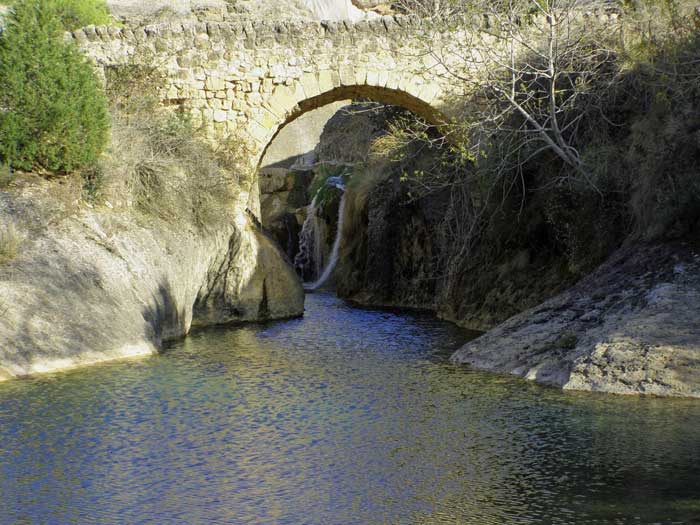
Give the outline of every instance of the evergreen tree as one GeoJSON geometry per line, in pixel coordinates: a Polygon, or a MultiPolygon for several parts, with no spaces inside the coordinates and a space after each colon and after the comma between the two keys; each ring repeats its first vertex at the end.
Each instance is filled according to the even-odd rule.
{"type": "Polygon", "coordinates": [[[56,12],[54,0],[22,0],[16,4],[7,19],[5,28],[0,36],[0,163],[5,163],[16,169],[28,170],[37,169],[60,173],[70,172],[94,161],[102,151],[107,141],[109,122],[106,99],[90,65],[74,44],[65,42],[62,22],[56,12]]]}

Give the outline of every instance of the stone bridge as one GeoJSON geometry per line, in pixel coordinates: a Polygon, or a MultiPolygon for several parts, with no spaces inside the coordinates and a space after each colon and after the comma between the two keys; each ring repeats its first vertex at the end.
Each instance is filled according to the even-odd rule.
{"type": "Polygon", "coordinates": [[[449,118],[447,104],[454,86],[432,58],[422,52],[421,40],[429,35],[419,19],[407,16],[388,16],[354,23],[346,22],[301,23],[201,22],[169,23],[140,28],[88,27],[68,34],[100,68],[110,68],[146,56],[151,63],[160,65],[168,77],[162,98],[165,104],[178,106],[192,114],[195,124],[204,126],[211,138],[218,141],[232,137],[246,144],[252,166],[257,166],[269,144],[282,127],[306,112],[335,101],[362,98],[402,106],[437,124],[449,118]]]}

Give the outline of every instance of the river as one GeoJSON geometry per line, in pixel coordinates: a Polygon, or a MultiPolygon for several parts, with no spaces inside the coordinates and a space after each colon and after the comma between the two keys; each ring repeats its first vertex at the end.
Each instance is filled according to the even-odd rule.
{"type": "Polygon", "coordinates": [[[448,363],[449,354],[470,337],[468,333],[424,314],[352,308],[330,294],[309,294],[304,319],[200,331],[151,358],[109,363],[80,370],[0,384],[0,523],[145,523],[322,524],[603,524],[700,523],[700,403],[696,401],[573,393],[540,386],[512,377],[475,371],[448,363]]]}

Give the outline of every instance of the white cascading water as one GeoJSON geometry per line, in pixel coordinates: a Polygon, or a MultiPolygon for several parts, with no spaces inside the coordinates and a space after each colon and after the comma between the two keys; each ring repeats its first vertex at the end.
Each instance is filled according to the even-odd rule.
{"type": "Polygon", "coordinates": [[[305,284],[304,288],[311,291],[320,288],[331,276],[337,264],[342,237],[343,219],[344,215],[345,199],[346,195],[343,193],[339,204],[337,230],[330,257],[328,263],[320,277],[313,283],[309,284],[305,284]]]}
{"type": "Polygon", "coordinates": [[[306,208],[306,216],[299,237],[299,251],[294,259],[294,265],[302,276],[305,269],[313,265],[314,271],[314,275],[320,275],[321,271],[322,257],[323,259],[320,231],[317,215],[317,194],[306,208]]]}
{"type": "Polygon", "coordinates": [[[295,258],[295,266],[301,271],[313,263],[315,274],[319,278],[314,282],[305,284],[304,289],[311,291],[320,288],[330,277],[337,264],[341,242],[345,200],[345,187],[340,177],[329,177],[325,184],[339,189],[343,192],[339,205],[337,230],[328,263],[322,271],[323,256],[322,231],[316,214],[318,191],[307,208],[307,214],[299,238],[299,252],[295,258]]]}

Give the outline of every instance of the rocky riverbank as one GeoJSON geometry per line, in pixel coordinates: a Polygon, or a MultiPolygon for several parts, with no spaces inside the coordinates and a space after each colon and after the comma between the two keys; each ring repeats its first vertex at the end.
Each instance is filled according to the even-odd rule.
{"type": "Polygon", "coordinates": [[[253,225],[242,205],[233,206],[230,216],[216,228],[202,230],[186,220],[166,220],[139,212],[136,208],[109,203],[90,208],[80,198],[79,178],[51,182],[27,175],[14,182],[10,191],[0,192],[0,222],[3,226],[4,241],[16,243],[15,255],[0,264],[0,378],[17,377],[156,352],[164,341],[186,335],[193,326],[293,317],[303,314],[303,291],[296,276],[277,247],[253,225]]]}
{"type": "MultiPolygon", "coordinates": [[[[568,389],[616,393],[700,397],[700,252],[694,244],[678,242],[646,244],[632,242],[612,254],[605,263],[583,277],[571,272],[561,254],[533,249],[510,250],[488,268],[471,265],[469,272],[458,275],[457,285],[447,294],[438,263],[444,246],[438,234],[448,196],[440,191],[414,198],[395,165],[366,161],[370,143],[351,139],[362,135],[351,131],[359,121],[377,137],[385,128],[384,120],[372,127],[377,114],[341,112],[330,120],[316,151],[323,160],[339,159],[357,164],[349,186],[341,258],[335,280],[339,295],[364,305],[410,307],[430,310],[465,327],[486,332],[454,354],[452,361],[497,372],[514,374],[531,380],[568,389]],[[356,147],[342,149],[349,142],[356,147]],[[349,149],[354,157],[345,158],[349,149]]],[[[425,162],[425,154],[416,161],[425,162]]]]}
{"type": "Polygon", "coordinates": [[[697,246],[680,243],[630,246],[619,250],[604,264],[573,287],[538,306],[518,314],[461,348],[451,360],[494,371],[514,374],[528,379],[569,389],[629,394],[700,397],[700,254],[697,246]]]}

